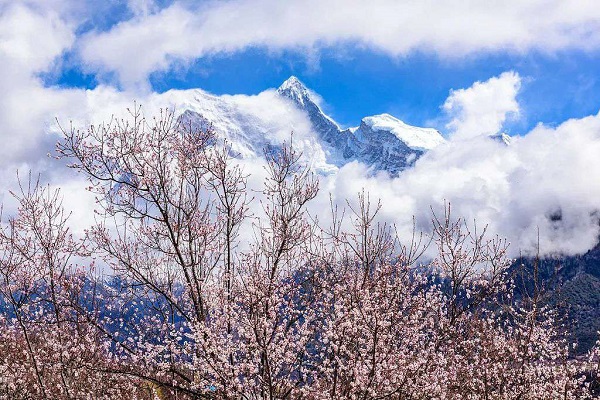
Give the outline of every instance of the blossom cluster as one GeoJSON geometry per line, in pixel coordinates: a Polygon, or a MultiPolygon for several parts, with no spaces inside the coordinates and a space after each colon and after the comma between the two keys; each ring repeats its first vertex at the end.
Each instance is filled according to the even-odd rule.
{"type": "Polygon", "coordinates": [[[137,107],[129,118],[83,131],[69,130],[58,147],[59,156],[73,160],[71,166],[86,175],[97,198],[99,221],[79,240],[72,237],[58,194],[34,182],[15,195],[21,207],[0,229],[0,398],[213,399],[574,399],[593,398],[597,378],[598,348],[584,358],[575,358],[558,314],[547,305],[541,286],[517,297],[510,261],[506,256],[507,243],[452,217],[449,205],[444,216],[433,215],[431,235],[416,235],[407,243],[394,236],[392,227],[377,222],[378,206],[363,192],[347,214],[331,207],[332,222],[325,226],[306,212],[306,206],[316,195],[320,185],[290,143],[266,151],[267,175],[261,199],[263,217],[250,215],[247,178],[225,142],[221,144],[210,127],[185,127],[169,111],[149,123],[137,107]],[[255,242],[240,246],[240,229],[253,229],[255,242]],[[435,245],[437,258],[424,261],[424,249],[435,245]],[[100,275],[94,261],[110,272],[100,275]]]}

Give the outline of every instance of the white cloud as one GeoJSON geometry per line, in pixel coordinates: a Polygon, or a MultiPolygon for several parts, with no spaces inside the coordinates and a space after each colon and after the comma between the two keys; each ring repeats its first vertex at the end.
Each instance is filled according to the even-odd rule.
{"type": "MultiPolygon", "coordinates": [[[[371,176],[363,165],[352,163],[324,179],[322,196],[315,207],[326,210],[328,190],[339,200],[354,196],[363,187],[384,200],[383,217],[397,224],[402,235],[411,231],[413,214],[422,228],[430,221],[430,206],[439,211],[445,199],[452,203],[455,215],[490,224],[490,231],[508,237],[513,243],[513,252],[533,249],[539,227],[542,252],[563,251],[569,253],[583,252],[597,242],[600,183],[595,172],[600,170],[600,115],[568,121],[554,128],[541,125],[507,147],[477,135],[499,131],[508,116],[520,111],[516,98],[520,83],[519,74],[509,72],[451,93],[444,107],[452,119],[449,126],[455,131],[454,140],[430,152],[395,180],[383,174],[371,176]]],[[[152,15],[152,2],[131,2],[137,16],[105,33],[91,33],[81,42],[82,56],[98,68],[114,71],[133,88],[153,70],[169,68],[174,59],[186,61],[219,51],[235,51],[254,45],[277,49],[300,46],[310,48],[333,45],[341,41],[359,42],[398,56],[419,48],[450,56],[476,51],[579,48],[596,48],[600,41],[595,4],[584,2],[572,7],[531,1],[494,6],[484,2],[432,5],[426,2],[407,3],[361,2],[253,2],[242,1],[210,2],[193,12],[177,4],[152,15]],[[426,26],[422,24],[426,11],[433,10],[426,26]],[[531,20],[533,14],[545,16],[531,20]]],[[[67,3],[55,1],[56,8],[32,1],[0,5],[0,163],[3,191],[14,182],[15,169],[45,171],[47,180],[65,187],[66,204],[89,204],[77,181],[58,163],[45,158],[57,138],[52,120],[57,115],[64,123],[73,117],[77,125],[106,120],[113,114],[120,114],[137,98],[149,114],[166,105],[182,106],[193,92],[141,93],[134,90],[121,91],[106,85],[90,90],[47,88],[36,74],[52,70],[63,52],[77,46],[76,23],[56,10],[68,10],[67,3]]],[[[254,134],[279,142],[294,128],[307,154],[318,149],[305,116],[268,91],[256,96],[221,96],[203,107],[226,107],[237,122],[260,127],[254,134]]],[[[86,207],[76,208],[77,220],[83,221],[86,207]]],[[[259,169],[260,163],[246,162],[249,170],[259,169]]]]}
{"type": "Polygon", "coordinates": [[[61,20],[57,14],[50,12],[43,14],[39,14],[17,3],[15,5],[4,10],[1,16],[0,31],[0,53],[5,61],[10,60],[10,63],[17,67],[25,73],[38,72],[47,68],[50,62],[74,41],[74,35],[70,28],[61,20]]]}
{"type": "Polygon", "coordinates": [[[178,2],[155,13],[146,14],[121,23],[106,32],[93,32],[85,37],[81,44],[81,55],[90,68],[101,71],[116,72],[122,83],[129,85],[139,84],[153,71],[168,69],[174,62],[185,63],[210,54],[239,51],[252,46],[261,46],[271,50],[298,49],[314,55],[314,49],[341,44],[356,44],[369,47],[396,57],[416,51],[432,52],[443,57],[459,57],[469,53],[502,51],[521,52],[536,50],[551,52],[566,49],[592,50],[600,47],[600,10],[593,0],[575,0],[568,2],[550,2],[543,0],[510,0],[501,2],[463,1],[423,1],[413,2],[390,0],[361,1],[337,0],[230,0],[204,2],[192,9],[178,2]]]}
{"type": "Polygon", "coordinates": [[[494,134],[499,132],[507,118],[518,116],[520,109],[516,97],[521,85],[521,76],[513,71],[504,73],[497,77],[493,77],[484,82],[476,82],[470,87],[466,89],[452,90],[442,108],[451,119],[446,126],[455,138],[467,138],[482,134],[494,134]]]}
{"type": "Polygon", "coordinates": [[[431,209],[443,215],[444,202],[450,202],[454,217],[463,217],[468,221],[475,221],[480,228],[489,225],[488,232],[509,238],[511,255],[516,256],[522,251],[530,254],[536,251],[538,230],[541,255],[556,253],[575,254],[584,252],[597,244],[600,233],[600,181],[597,174],[600,169],[600,114],[567,121],[555,128],[540,125],[524,136],[516,138],[509,147],[483,136],[479,136],[466,140],[453,140],[430,151],[417,162],[414,168],[405,171],[395,179],[383,174],[370,176],[365,166],[355,163],[344,166],[336,176],[331,176],[325,186],[334,193],[335,197],[342,206],[345,198],[353,198],[363,187],[371,193],[372,198],[382,198],[382,219],[396,224],[402,237],[410,237],[414,215],[420,229],[428,231],[431,219],[431,209]]]}
{"type": "Polygon", "coordinates": [[[48,136],[44,130],[51,122],[56,111],[76,104],[82,92],[78,90],[63,90],[44,87],[37,74],[51,70],[57,58],[75,42],[74,26],[61,18],[53,9],[41,9],[15,2],[0,9],[0,94],[0,136],[2,143],[0,150],[0,163],[5,165],[13,162],[38,161],[42,153],[47,152],[48,136]]]}

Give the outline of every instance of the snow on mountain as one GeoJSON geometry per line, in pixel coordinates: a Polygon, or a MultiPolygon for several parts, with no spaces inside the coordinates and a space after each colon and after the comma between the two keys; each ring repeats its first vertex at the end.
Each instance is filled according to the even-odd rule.
{"type": "Polygon", "coordinates": [[[357,128],[343,129],[331,118],[324,113],[319,105],[321,98],[293,75],[276,90],[268,90],[256,96],[215,96],[201,90],[171,91],[166,94],[172,97],[171,102],[182,112],[180,119],[184,122],[199,126],[210,122],[221,140],[228,140],[235,155],[245,158],[260,156],[265,148],[279,145],[294,132],[294,141],[317,170],[327,173],[352,161],[361,161],[376,170],[385,170],[395,175],[413,164],[422,153],[446,141],[436,129],[413,127],[388,114],[365,117],[357,128]]]}
{"type": "Polygon", "coordinates": [[[388,131],[395,135],[399,140],[403,142],[409,147],[414,150],[424,151],[429,150],[445,142],[439,131],[431,128],[423,128],[411,126],[396,118],[388,114],[382,114],[369,117],[363,118],[363,122],[373,130],[378,131],[388,131]]]}
{"type": "Polygon", "coordinates": [[[329,163],[340,166],[346,163],[342,155],[339,150],[343,145],[346,140],[345,136],[340,134],[341,130],[337,123],[323,112],[318,104],[320,99],[315,93],[311,91],[295,77],[291,76],[276,90],[281,98],[290,102],[292,107],[299,109],[306,114],[322,144],[329,163]]]}
{"type": "Polygon", "coordinates": [[[196,128],[200,128],[212,125],[220,142],[227,141],[231,147],[233,156],[249,159],[263,156],[265,149],[278,146],[289,138],[293,132],[295,146],[305,155],[305,161],[319,172],[328,173],[337,169],[335,165],[329,164],[320,142],[305,112],[291,105],[274,90],[269,90],[253,96],[239,95],[226,95],[216,96],[199,89],[182,91],[172,90],[162,95],[163,100],[178,111],[180,121],[196,128]]]}
{"type": "MultiPolygon", "coordinates": [[[[316,106],[320,112],[320,108],[318,105],[321,97],[309,89],[295,76],[292,76],[285,81],[284,81],[278,89],[278,92],[285,97],[294,100],[301,108],[309,107],[312,105],[316,106]]],[[[334,124],[337,126],[332,119],[323,114],[327,118],[334,124]]]]}
{"type": "Polygon", "coordinates": [[[388,114],[384,114],[363,118],[359,127],[342,130],[331,118],[324,114],[318,104],[319,98],[302,84],[296,77],[291,77],[279,87],[278,92],[281,96],[286,97],[307,113],[315,130],[323,142],[324,151],[330,163],[340,166],[352,161],[360,161],[378,170],[385,170],[395,175],[413,164],[423,152],[445,142],[440,133],[436,129],[414,127],[406,124],[400,120],[388,114]]]}

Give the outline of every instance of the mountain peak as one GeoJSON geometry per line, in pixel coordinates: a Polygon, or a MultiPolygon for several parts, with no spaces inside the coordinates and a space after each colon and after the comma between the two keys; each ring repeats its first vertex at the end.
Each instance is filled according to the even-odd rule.
{"type": "Polygon", "coordinates": [[[413,150],[425,151],[433,148],[445,142],[440,132],[432,128],[422,128],[409,125],[397,118],[387,113],[363,118],[362,123],[373,131],[386,131],[391,133],[413,150]]]}
{"type": "Polygon", "coordinates": [[[390,124],[401,125],[407,125],[403,121],[387,113],[380,114],[371,116],[363,118],[363,122],[370,126],[376,125],[377,124],[383,122],[390,124]]]}
{"type": "Polygon", "coordinates": [[[278,90],[278,91],[282,92],[283,91],[290,90],[303,92],[308,90],[307,88],[297,77],[292,75],[287,80],[282,83],[278,90]]]}
{"type": "Polygon", "coordinates": [[[286,80],[277,90],[279,94],[292,100],[302,107],[305,107],[309,104],[313,104],[318,107],[318,97],[311,91],[295,76],[292,76],[286,80]]]}

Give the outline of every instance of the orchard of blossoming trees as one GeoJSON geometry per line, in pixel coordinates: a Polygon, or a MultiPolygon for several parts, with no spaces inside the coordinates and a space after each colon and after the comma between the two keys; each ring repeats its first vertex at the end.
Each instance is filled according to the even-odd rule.
{"type": "Polygon", "coordinates": [[[168,112],[148,122],[136,107],[129,118],[84,131],[66,130],[57,155],[70,161],[70,167],[86,175],[98,199],[97,221],[84,238],[73,238],[58,194],[30,179],[14,195],[20,206],[17,215],[3,217],[0,233],[0,399],[570,399],[593,398],[598,369],[598,350],[585,357],[574,357],[559,314],[549,307],[535,279],[531,290],[514,297],[516,283],[506,256],[506,243],[498,238],[488,238],[447,213],[433,216],[432,235],[416,236],[403,245],[388,226],[375,222],[379,206],[361,192],[356,205],[344,212],[332,206],[330,223],[318,223],[306,212],[306,206],[318,193],[318,180],[300,163],[300,156],[290,144],[266,152],[267,164],[261,216],[250,215],[251,196],[244,171],[231,157],[227,144],[219,144],[209,126],[202,130],[182,125],[168,112]],[[437,246],[437,257],[426,265],[418,262],[426,246],[437,246]],[[254,241],[241,246],[241,229],[252,229],[254,241]]]}

